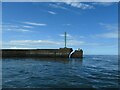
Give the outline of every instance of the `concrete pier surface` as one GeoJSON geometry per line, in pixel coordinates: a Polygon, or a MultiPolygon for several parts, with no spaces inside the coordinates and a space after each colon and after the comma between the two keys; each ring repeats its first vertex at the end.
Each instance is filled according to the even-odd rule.
{"type": "Polygon", "coordinates": [[[9,58],[10,57],[31,57],[46,58],[72,58],[70,57],[75,58],[81,58],[83,54],[80,54],[83,52],[79,51],[76,53],[76,51],[72,53],[72,54],[70,53],[74,50],[71,48],[60,48],[58,49],[2,49],[2,57],[4,58],[5,57],[9,58]],[[71,56],[69,55],[71,54],[71,56]]]}

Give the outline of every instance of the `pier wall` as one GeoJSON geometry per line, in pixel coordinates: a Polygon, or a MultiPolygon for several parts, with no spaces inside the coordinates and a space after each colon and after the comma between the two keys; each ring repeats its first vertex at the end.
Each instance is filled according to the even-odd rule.
{"type": "Polygon", "coordinates": [[[60,48],[58,49],[2,49],[2,55],[3,59],[5,57],[39,57],[44,58],[42,57],[46,58],[44,57],[48,58],[50,57],[51,58],[69,58],[69,54],[74,50],[71,48],[60,48]]]}

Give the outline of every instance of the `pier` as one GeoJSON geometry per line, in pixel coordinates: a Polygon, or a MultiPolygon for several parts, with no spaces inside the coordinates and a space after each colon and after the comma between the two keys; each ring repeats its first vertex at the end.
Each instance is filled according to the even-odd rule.
{"type": "Polygon", "coordinates": [[[46,58],[82,58],[83,56],[83,50],[81,49],[75,50],[72,54],[73,49],[71,48],[67,48],[66,44],[67,38],[66,40],[67,36],[65,31],[65,47],[64,48],[54,49],[2,49],[2,55],[3,59],[5,57],[9,58],[12,57],[31,57],[46,58]]]}

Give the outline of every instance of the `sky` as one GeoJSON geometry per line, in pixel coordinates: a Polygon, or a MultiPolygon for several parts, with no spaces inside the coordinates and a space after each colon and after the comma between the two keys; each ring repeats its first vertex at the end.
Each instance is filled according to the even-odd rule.
{"type": "Polygon", "coordinates": [[[118,3],[108,2],[77,2],[3,2],[2,5],[2,48],[9,49],[7,48],[14,49],[22,49],[20,48],[28,49],[35,48],[39,49],[48,48],[52,49],[57,48],[64,48],[64,32],[67,32],[67,47],[69,48],[73,48],[74,50],[79,48],[83,49],[85,55],[116,55],[118,52],[118,3]]]}

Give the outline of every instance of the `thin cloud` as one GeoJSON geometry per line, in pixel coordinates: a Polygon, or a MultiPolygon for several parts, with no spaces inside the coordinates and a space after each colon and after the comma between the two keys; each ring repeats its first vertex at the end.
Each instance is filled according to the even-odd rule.
{"type": "MultiPolygon", "coordinates": [[[[59,36],[64,37],[66,35],[64,34],[59,34],[59,36]]],[[[67,34],[67,37],[71,38],[72,36],[73,35],[67,34]]]]}
{"type": "MultiPolygon", "coordinates": [[[[22,48],[27,48],[25,47],[30,48],[55,48],[56,47],[57,48],[64,47],[64,41],[49,40],[12,40],[8,42],[3,42],[3,48],[8,48],[6,47],[11,48],[11,47],[14,48],[19,48],[17,49],[22,48]]],[[[67,43],[67,47],[71,47],[78,46],[76,47],[82,46],[86,46],[84,45],[89,46],[99,46],[104,44],[100,43],[91,43],[83,41],[77,40],[78,39],[74,39],[72,40],[68,40],[67,43]]]]}
{"type": "Polygon", "coordinates": [[[5,23],[3,25],[2,23],[2,28],[19,28],[21,26],[12,24],[5,23]]]}
{"type": "Polygon", "coordinates": [[[69,46],[77,46],[86,45],[86,42],[84,41],[73,40],[69,40],[68,43],[69,46]]]}
{"type": "Polygon", "coordinates": [[[7,48],[8,46],[8,48],[12,47],[21,48],[27,48],[25,47],[30,48],[42,48],[46,47],[47,49],[47,47],[51,48],[54,47],[58,47],[58,48],[62,46],[64,46],[64,42],[60,41],[59,43],[59,41],[47,40],[12,40],[8,42],[3,42],[3,48],[7,48]]]}
{"type": "Polygon", "coordinates": [[[23,47],[19,47],[13,46],[15,47],[11,47],[8,49],[37,49],[35,48],[31,48],[23,47]]]}
{"type": "MultiPolygon", "coordinates": [[[[90,2],[84,3],[78,0],[72,1],[74,0],[64,0],[66,1],[62,0],[64,1],[62,3],[58,2],[53,4],[49,4],[50,7],[59,8],[60,9],[69,10],[69,8],[67,8],[63,6],[62,7],[63,3],[71,6],[72,7],[79,8],[84,10],[89,9],[95,9],[97,5],[98,7],[98,5],[101,6],[110,6],[116,3],[117,2],[106,2],[108,1],[104,2],[105,1],[101,2],[103,1],[98,2],[100,1],[91,3],[90,2]]],[[[95,0],[93,0],[93,1],[94,1],[95,0]]],[[[116,1],[117,1],[118,0],[116,0],[116,1]]]]}
{"type": "Polygon", "coordinates": [[[58,14],[52,11],[48,11],[48,13],[55,15],[56,14],[58,14]]]}
{"type": "Polygon", "coordinates": [[[65,10],[70,12],[75,13],[80,15],[80,13],[67,7],[66,7],[62,5],[66,4],[66,2],[62,3],[64,2],[60,3],[56,2],[58,3],[51,3],[50,2],[49,7],[60,9],[65,10]]]}
{"type": "Polygon", "coordinates": [[[4,31],[8,31],[21,32],[31,32],[31,30],[26,29],[24,26],[20,25],[7,24],[3,24],[2,27],[4,33],[4,31]]]}
{"type": "Polygon", "coordinates": [[[44,23],[40,23],[30,22],[22,22],[25,24],[36,26],[45,26],[48,25],[44,23]]]}
{"type": "Polygon", "coordinates": [[[7,29],[5,30],[10,31],[21,32],[32,32],[30,30],[24,29],[7,29]]]}
{"type": "Polygon", "coordinates": [[[56,0],[49,0],[52,2],[67,2],[65,1],[70,2],[119,2],[119,0],[58,0],[60,1],[56,0]]]}
{"type": "Polygon", "coordinates": [[[76,8],[85,9],[94,9],[94,6],[87,4],[79,2],[67,1],[63,2],[65,3],[61,3],[49,4],[50,7],[58,8],[61,9],[68,10],[70,9],[63,6],[62,5],[64,4],[69,5],[76,8]]]}
{"type": "Polygon", "coordinates": [[[99,25],[100,25],[106,30],[110,32],[107,32],[100,34],[95,35],[95,36],[105,38],[115,38],[113,39],[118,38],[118,28],[117,24],[111,24],[99,23],[99,25]]]}
{"type": "Polygon", "coordinates": [[[116,3],[114,2],[96,2],[92,3],[93,5],[106,6],[110,6],[116,3]]]}
{"type": "Polygon", "coordinates": [[[83,10],[88,9],[94,9],[94,6],[88,4],[77,2],[65,2],[66,4],[76,8],[85,9],[83,10]]]}
{"type": "Polygon", "coordinates": [[[69,9],[60,5],[62,4],[59,3],[57,3],[51,4],[50,2],[49,7],[51,7],[60,9],[67,10],[69,9]]]}
{"type": "Polygon", "coordinates": [[[107,32],[109,33],[105,33],[96,35],[96,36],[104,38],[118,38],[118,32],[107,32]]]}
{"type": "MultiPolygon", "coordinates": [[[[68,1],[77,2],[119,2],[119,0],[44,0],[44,2],[64,2],[68,1]]],[[[43,0],[26,0],[26,2],[43,2],[43,0]]],[[[24,2],[24,0],[11,0],[10,2],[16,2],[14,1],[20,2],[24,2]]],[[[4,0],[4,2],[8,2],[10,1],[8,0],[4,0]]]]}
{"type": "Polygon", "coordinates": [[[24,29],[18,29],[17,31],[28,32],[32,32],[30,30],[24,29]]]}
{"type": "Polygon", "coordinates": [[[25,28],[33,28],[33,26],[22,26],[25,28]]]}
{"type": "Polygon", "coordinates": [[[79,36],[79,38],[85,38],[85,36],[79,36]]]}
{"type": "Polygon", "coordinates": [[[103,23],[99,23],[99,25],[100,25],[107,30],[117,31],[118,29],[118,25],[116,24],[109,24],[103,23]]]}
{"type": "Polygon", "coordinates": [[[71,26],[71,24],[63,24],[63,26],[71,26]]]}
{"type": "Polygon", "coordinates": [[[24,45],[42,45],[40,44],[44,45],[42,44],[49,45],[54,45],[52,44],[58,45],[60,43],[58,42],[57,42],[49,40],[14,40],[10,41],[11,44],[15,44],[24,45]]]}

